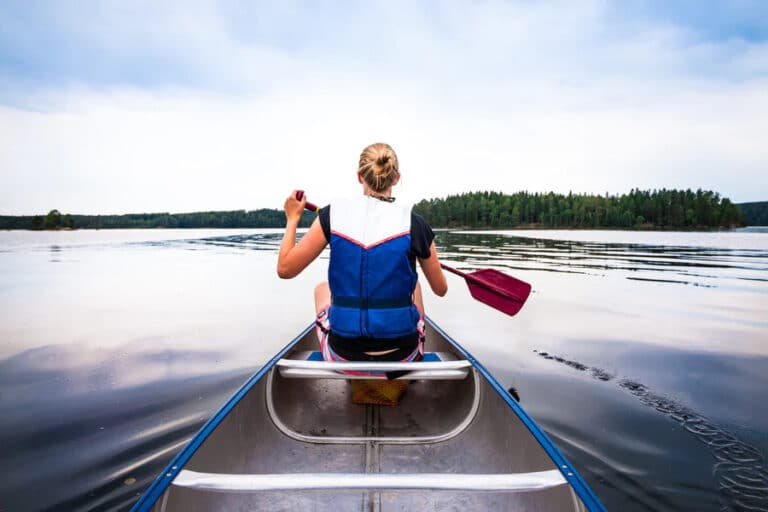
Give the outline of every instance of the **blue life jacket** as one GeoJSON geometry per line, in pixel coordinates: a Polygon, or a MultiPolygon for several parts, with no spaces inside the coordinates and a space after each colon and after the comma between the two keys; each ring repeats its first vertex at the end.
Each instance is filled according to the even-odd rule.
{"type": "Polygon", "coordinates": [[[417,280],[417,275],[409,258],[411,247],[411,206],[386,202],[367,196],[332,203],[330,210],[331,239],[330,243],[329,284],[332,296],[329,317],[332,332],[339,336],[347,337],[394,338],[414,334],[420,316],[417,308],[413,305],[412,296],[417,280]]]}

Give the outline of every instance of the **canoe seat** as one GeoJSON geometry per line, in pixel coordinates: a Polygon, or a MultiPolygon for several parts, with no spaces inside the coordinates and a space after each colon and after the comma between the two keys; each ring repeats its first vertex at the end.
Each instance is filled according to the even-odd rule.
{"type": "Polygon", "coordinates": [[[294,353],[291,358],[280,359],[276,364],[282,377],[291,378],[320,379],[387,379],[382,375],[381,377],[368,375],[359,376],[342,373],[342,371],[358,371],[362,372],[379,371],[387,372],[404,370],[410,372],[397,379],[410,380],[460,380],[466,378],[472,365],[469,361],[457,359],[451,352],[426,352],[420,362],[332,362],[324,361],[320,352],[305,351],[294,353]]]}
{"type": "Polygon", "coordinates": [[[297,473],[275,474],[233,474],[205,473],[182,469],[172,482],[174,486],[217,492],[299,491],[318,490],[405,490],[507,492],[524,492],[539,491],[567,484],[561,472],[556,469],[526,473],[496,474],[418,473],[414,474],[348,473],[297,473]]]}

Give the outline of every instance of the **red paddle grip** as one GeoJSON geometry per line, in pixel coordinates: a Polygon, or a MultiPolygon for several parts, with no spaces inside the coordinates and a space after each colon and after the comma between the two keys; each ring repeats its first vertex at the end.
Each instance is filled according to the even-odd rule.
{"type": "MultiPolygon", "coordinates": [[[[312,203],[308,201],[305,204],[305,209],[318,213],[320,208],[313,203],[312,203]]],[[[299,189],[296,193],[296,199],[300,201],[304,195],[304,191],[299,189]]]]}

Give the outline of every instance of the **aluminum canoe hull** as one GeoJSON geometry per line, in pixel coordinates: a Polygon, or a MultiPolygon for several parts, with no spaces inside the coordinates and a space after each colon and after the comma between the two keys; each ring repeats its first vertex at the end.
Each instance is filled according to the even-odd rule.
{"type": "Polygon", "coordinates": [[[467,370],[463,377],[454,370],[424,372],[424,379],[412,380],[398,407],[352,404],[349,379],[301,374],[283,366],[318,348],[314,331],[310,325],[244,384],[170,463],[134,506],[134,511],[273,510],[349,510],[372,511],[409,510],[462,510],[601,511],[605,508],[577,472],[537,424],[478,361],[429,319],[426,351],[442,354],[467,370]]]}

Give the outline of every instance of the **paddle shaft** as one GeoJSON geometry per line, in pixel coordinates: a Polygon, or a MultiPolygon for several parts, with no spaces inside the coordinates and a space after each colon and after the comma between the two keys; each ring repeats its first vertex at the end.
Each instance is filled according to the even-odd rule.
{"type": "Polygon", "coordinates": [[[308,201],[307,201],[305,205],[305,208],[313,212],[318,213],[319,213],[320,209],[321,208],[315,205],[315,204],[308,201]]]}
{"type": "Polygon", "coordinates": [[[470,277],[465,273],[447,265],[443,263],[440,263],[440,265],[443,269],[455,274],[466,279],[466,278],[470,277]]]}
{"type": "MultiPolygon", "coordinates": [[[[315,204],[308,201],[305,204],[305,209],[306,209],[315,213],[319,213],[320,208],[316,205],[315,204]]],[[[299,189],[296,193],[296,199],[300,201],[304,195],[304,191],[299,189]]]]}

